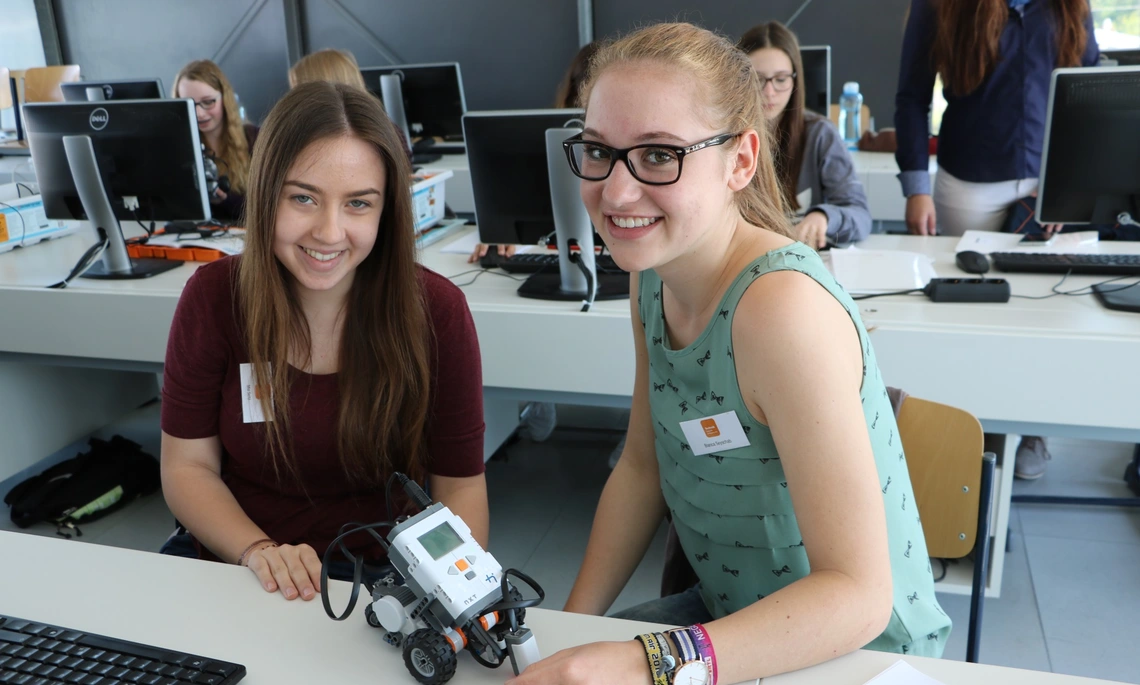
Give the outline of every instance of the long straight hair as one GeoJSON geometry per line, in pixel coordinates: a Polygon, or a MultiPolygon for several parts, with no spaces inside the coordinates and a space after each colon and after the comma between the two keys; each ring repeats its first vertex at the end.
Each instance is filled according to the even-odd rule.
{"type": "Polygon", "coordinates": [[[251,161],[251,153],[244,129],[244,123],[233,87],[219,66],[210,60],[197,60],[186,65],[175,76],[171,93],[177,98],[180,81],[184,79],[199,81],[218,91],[221,95],[224,117],[222,134],[218,150],[210,150],[222,165],[221,172],[229,178],[231,190],[240,194],[246,192],[251,161]]]}
{"type": "Polygon", "coordinates": [[[800,172],[803,164],[806,141],[805,110],[805,91],[802,59],[797,36],[777,20],[757,25],[745,32],[738,43],[738,47],[747,55],[764,48],[777,48],[788,56],[793,66],[794,76],[793,89],[787,106],[775,123],[772,139],[774,160],[777,174],[787,205],[793,209],[798,209],[796,197],[800,172]]]}
{"type": "Polygon", "coordinates": [[[598,49],[600,45],[596,40],[581,47],[574,57],[557,89],[553,107],[558,108],[577,108],[581,106],[579,102],[579,91],[588,71],[590,61],[598,49]]]}
{"type": "Polygon", "coordinates": [[[749,223],[795,239],[785,211],[785,203],[772,158],[766,119],[763,112],[759,79],[746,55],[725,37],[687,23],[663,23],[645,27],[615,41],[602,45],[591,61],[588,75],[581,88],[579,100],[588,110],[590,94],[600,76],[611,68],[632,63],[654,63],[688,75],[694,83],[700,84],[704,102],[712,118],[709,123],[722,131],[736,133],[755,130],[760,138],[756,172],[748,185],[735,193],[734,202],[742,217],[749,223]]]}
{"type": "MultiPolygon", "coordinates": [[[[1010,9],[1007,0],[937,0],[937,30],[932,52],[933,66],[950,92],[957,96],[965,96],[977,89],[1002,57],[999,53],[1001,35],[1009,18],[1010,9]]],[[[1078,67],[1088,41],[1088,33],[1084,25],[1089,13],[1088,0],[1048,0],[1055,32],[1055,43],[1057,51],[1057,67],[1078,67]]]]}
{"type": "Polygon", "coordinates": [[[339,343],[337,449],[347,474],[365,484],[379,484],[394,469],[419,479],[424,475],[430,386],[430,332],[419,268],[415,262],[414,224],[408,180],[411,170],[394,128],[378,100],[363,89],[320,81],[297,85],[278,102],[268,116],[254,149],[246,214],[246,247],[240,262],[237,294],[247,348],[259,386],[271,391],[259,393],[265,416],[266,448],[278,475],[298,473],[291,453],[290,388],[300,377],[289,365],[290,353],[307,365],[311,360],[311,337],[295,291],[293,278],[272,251],[282,188],[294,163],[309,146],[339,137],[355,137],[373,146],[383,161],[386,174],[382,212],[373,249],[357,267],[347,299],[342,337],[339,343]]]}

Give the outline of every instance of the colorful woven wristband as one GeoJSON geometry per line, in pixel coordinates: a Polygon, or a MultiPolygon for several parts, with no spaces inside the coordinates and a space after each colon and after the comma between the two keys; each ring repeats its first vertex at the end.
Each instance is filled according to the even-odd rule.
{"type": "Polygon", "coordinates": [[[710,675],[710,685],[717,685],[719,679],[715,651],[707,632],[702,624],[697,623],[689,627],[688,630],[693,640],[695,646],[700,657],[705,663],[710,675]]]}

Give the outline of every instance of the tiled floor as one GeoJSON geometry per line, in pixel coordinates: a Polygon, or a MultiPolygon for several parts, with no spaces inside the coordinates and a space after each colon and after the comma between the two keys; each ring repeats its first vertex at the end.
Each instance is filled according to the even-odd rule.
{"type": "MultiPolygon", "coordinates": [[[[1001,598],[986,601],[981,659],[986,663],[1140,683],[1136,642],[1140,632],[1140,510],[1089,507],[1018,505],[1011,516],[1011,550],[1007,558],[1001,598]]],[[[492,550],[505,566],[515,567],[536,578],[547,589],[547,607],[560,608],[570,590],[589,535],[595,507],[608,474],[607,459],[620,433],[560,430],[546,443],[521,442],[507,450],[508,459],[487,464],[492,520],[492,550]]],[[[1131,454],[1131,445],[1055,440],[1049,442],[1054,458],[1042,481],[1016,484],[1017,492],[1098,496],[1127,496],[1120,478],[1131,454]]],[[[116,514],[83,527],[85,541],[148,550],[158,549],[174,522],[159,495],[153,495],[116,514]]],[[[662,530],[613,609],[621,609],[657,596],[664,535],[662,530]]],[[[964,659],[969,598],[956,595],[939,595],[941,603],[957,625],[947,645],[946,658],[964,659]]],[[[113,428],[157,454],[157,407],[153,405],[113,428]]],[[[44,526],[27,532],[54,536],[54,529],[44,526]]],[[[3,515],[0,530],[13,527],[3,515]]],[[[0,491],[6,492],[9,482],[0,484],[0,491]]]]}

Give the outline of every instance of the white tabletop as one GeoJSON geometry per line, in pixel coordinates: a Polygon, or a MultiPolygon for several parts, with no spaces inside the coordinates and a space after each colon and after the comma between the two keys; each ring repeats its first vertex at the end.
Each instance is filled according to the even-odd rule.
{"type": "MultiPolygon", "coordinates": [[[[382,632],[366,625],[361,604],[345,622],[334,622],[326,616],[319,600],[290,602],[261,590],[249,570],[240,567],[17,533],[0,532],[0,556],[4,561],[0,590],[0,613],[243,664],[248,668],[246,684],[332,682],[340,684],[416,683],[406,671],[400,651],[382,642],[382,632]]],[[[600,640],[627,640],[653,625],[532,608],[526,617],[544,656],[572,646],[600,640]]],[[[1105,681],[940,660],[905,657],[914,667],[948,685],[1082,685],[1105,681]]],[[[764,685],[860,685],[899,659],[897,655],[862,651],[810,669],[764,680],[764,685]]],[[[502,683],[509,675],[508,667],[495,671],[485,669],[463,654],[453,684],[462,685],[502,683]]],[[[330,594],[334,609],[340,611],[347,601],[349,584],[331,581],[330,594]]]]}
{"type": "MultiPolygon", "coordinates": [[[[1140,363],[1134,353],[1140,343],[1140,316],[1105,309],[1091,296],[1032,300],[1016,299],[1004,304],[935,304],[920,295],[863,300],[859,308],[872,336],[886,382],[922,397],[965,408],[983,420],[1074,427],[1067,432],[1040,435],[1073,435],[1080,430],[1132,431],[1102,437],[1127,441],[1140,430],[1140,415],[1133,410],[1132,389],[1140,386],[1140,363]]],[[[196,265],[190,263],[154,278],[134,281],[76,280],[67,290],[47,290],[41,286],[60,280],[94,237],[82,229],[76,235],[0,255],[0,307],[6,325],[0,326],[0,352],[161,364],[177,298],[196,265]]],[[[521,299],[515,293],[518,283],[498,273],[486,273],[464,288],[480,338],[485,386],[534,394],[559,393],[601,403],[627,403],[633,387],[634,366],[628,300],[598,302],[589,313],[580,312],[580,303],[521,299]]],[[[939,277],[965,276],[954,264],[955,238],[872,235],[861,248],[910,250],[930,254],[939,277]]],[[[441,243],[424,250],[421,261],[446,277],[473,270],[462,255],[440,253],[441,243]]],[[[1011,282],[1014,295],[1045,295],[1059,279],[1054,275],[1000,274],[1011,282]]],[[[1140,244],[1105,242],[1099,248],[1107,252],[1136,252],[1140,244]]],[[[1065,287],[1088,286],[1102,277],[1070,277],[1065,287]]],[[[477,273],[453,279],[463,285],[477,273]]]]}

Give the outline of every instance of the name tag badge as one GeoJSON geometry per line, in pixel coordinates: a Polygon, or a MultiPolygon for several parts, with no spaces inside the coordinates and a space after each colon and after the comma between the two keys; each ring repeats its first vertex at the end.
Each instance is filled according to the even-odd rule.
{"type": "Polygon", "coordinates": [[[703,455],[715,452],[722,452],[749,446],[750,444],[735,411],[730,411],[714,416],[682,422],[680,426],[694,454],[703,455]]]}
{"type": "Polygon", "coordinates": [[[240,375],[240,385],[243,413],[243,422],[247,424],[252,423],[261,423],[266,421],[260,399],[262,392],[270,393],[270,406],[272,406],[272,395],[270,386],[257,385],[253,364],[244,363],[239,365],[240,375]]]}

